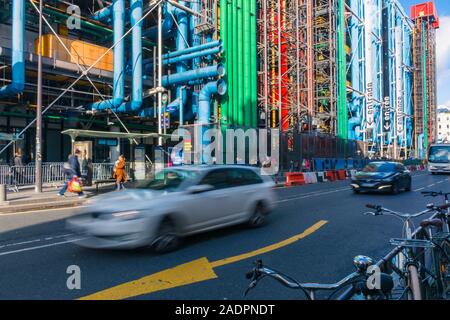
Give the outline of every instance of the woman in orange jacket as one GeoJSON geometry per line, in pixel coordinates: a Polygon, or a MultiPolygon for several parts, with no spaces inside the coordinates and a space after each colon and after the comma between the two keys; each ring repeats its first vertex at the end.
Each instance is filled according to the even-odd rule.
{"type": "Polygon", "coordinates": [[[126,164],[125,157],[121,154],[115,164],[114,171],[114,178],[116,179],[116,183],[117,189],[118,190],[124,189],[123,183],[127,181],[128,179],[126,174],[125,167],[126,164]]]}

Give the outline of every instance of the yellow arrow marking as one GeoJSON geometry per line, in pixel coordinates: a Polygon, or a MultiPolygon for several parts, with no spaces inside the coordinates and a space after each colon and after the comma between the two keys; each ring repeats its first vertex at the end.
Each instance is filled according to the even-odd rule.
{"type": "Polygon", "coordinates": [[[82,300],[113,300],[124,299],[145,294],[203,281],[218,278],[206,257],[172,268],[129,282],[80,298],[82,300]]]}
{"type": "Polygon", "coordinates": [[[213,268],[219,267],[273,251],[291,244],[310,235],[325,225],[329,221],[321,220],[310,227],[303,232],[288,239],[282,241],[247,253],[211,262],[205,257],[141,278],[133,281],[127,282],[99,292],[80,298],[80,300],[116,300],[129,298],[164,290],[217,278],[213,268]]]}

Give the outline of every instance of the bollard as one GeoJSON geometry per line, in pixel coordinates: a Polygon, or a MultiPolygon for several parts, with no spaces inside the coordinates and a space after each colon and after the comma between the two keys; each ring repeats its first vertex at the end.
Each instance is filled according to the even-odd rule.
{"type": "Polygon", "coordinates": [[[7,204],[7,195],[6,190],[7,192],[6,185],[2,184],[0,186],[0,205],[5,204],[7,204]]]}

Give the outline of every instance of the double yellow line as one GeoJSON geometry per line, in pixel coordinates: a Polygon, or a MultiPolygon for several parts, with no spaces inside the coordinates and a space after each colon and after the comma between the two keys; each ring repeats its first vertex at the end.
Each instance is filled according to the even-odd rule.
{"type": "Polygon", "coordinates": [[[79,300],[114,300],[125,299],[186,285],[218,278],[213,268],[220,267],[273,251],[289,245],[298,241],[312,234],[329,222],[322,219],[301,233],[282,241],[253,251],[211,262],[205,257],[150,275],[106,289],[84,297],[79,300]]]}

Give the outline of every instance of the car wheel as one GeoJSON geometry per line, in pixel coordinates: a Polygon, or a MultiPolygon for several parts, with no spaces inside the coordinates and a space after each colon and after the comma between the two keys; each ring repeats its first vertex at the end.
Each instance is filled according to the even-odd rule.
{"type": "Polygon", "coordinates": [[[258,227],[263,226],[266,220],[267,211],[262,203],[258,203],[255,208],[253,213],[248,222],[249,227],[258,227]]]}
{"type": "Polygon", "coordinates": [[[394,182],[394,184],[392,186],[392,194],[396,195],[397,194],[399,193],[399,187],[398,182],[394,182]]]}
{"type": "Polygon", "coordinates": [[[412,181],[409,181],[408,187],[405,188],[405,191],[410,192],[412,189],[412,181]]]}
{"type": "Polygon", "coordinates": [[[171,219],[165,218],[160,224],[159,229],[158,227],[157,235],[155,239],[152,244],[154,251],[158,253],[165,253],[173,251],[178,248],[180,243],[180,239],[176,232],[175,225],[171,219]]]}
{"type": "Polygon", "coordinates": [[[353,193],[356,194],[360,194],[361,191],[357,189],[353,189],[353,193]]]}

